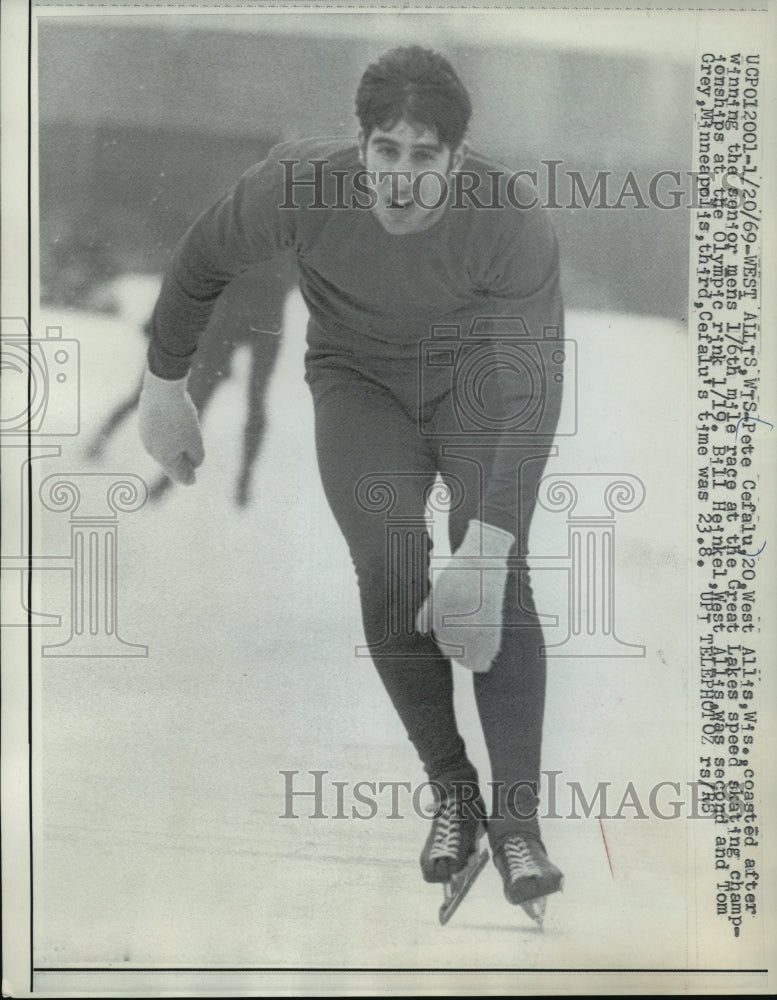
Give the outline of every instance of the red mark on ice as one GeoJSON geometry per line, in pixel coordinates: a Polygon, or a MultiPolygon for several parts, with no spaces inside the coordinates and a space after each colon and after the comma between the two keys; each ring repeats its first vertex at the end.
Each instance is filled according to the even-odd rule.
{"type": "Polygon", "coordinates": [[[599,817],[599,824],[602,838],[604,845],[610,871],[611,875],[614,880],[614,873],[612,865],[611,858],[602,822],[601,817],[599,817]]]}

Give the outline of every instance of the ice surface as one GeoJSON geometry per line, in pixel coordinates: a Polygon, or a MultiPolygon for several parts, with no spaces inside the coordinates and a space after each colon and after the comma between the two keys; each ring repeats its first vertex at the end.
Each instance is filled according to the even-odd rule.
{"type": "MultiPolygon", "coordinates": [[[[333,781],[347,781],[346,812],[355,781],[422,781],[422,774],[369,660],[352,656],[361,635],[355,583],[346,547],[325,504],[315,467],[311,404],[302,375],[304,308],[295,294],[289,302],[282,352],[268,399],[269,431],[254,477],[254,500],[242,511],[231,502],[245,410],[247,352],[236,355],[232,379],[220,388],[203,422],[207,456],[194,488],[175,488],[159,503],[120,517],[118,591],[120,636],[149,646],[148,658],[45,659],[36,670],[35,961],[37,966],[358,967],[482,968],[685,965],[687,823],[635,818],[628,808],[620,819],[549,819],[543,825],[548,851],[566,875],[565,892],[550,899],[543,933],[503,899],[499,877],[490,863],[448,927],[436,923],[442,891],[421,881],[417,857],[426,835],[426,821],[406,810],[404,820],[389,819],[386,793],[374,820],[307,818],[306,799],[295,800],[302,819],[280,818],[285,808],[283,771],[298,771],[299,787],[312,787],[311,770],[325,770],[327,813],[337,812],[333,781]]],[[[589,796],[601,781],[611,782],[614,813],[630,780],[645,797],[658,780],[687,781],[686,720],[686,339],[683,324],[614,314],[571,314],[567,333],[579,343],[579,433],[563,441],[547,472],[635,473],[646,483],[646,502],[617,523],[617,630],[623,639],[647,646],[645,658],[555,659],[550,661],[543,766],[559,772],[559,813],[570,813],[568,782],[578,782],[589,796]]],[[[141,450],[134,418],[115,436],[98,465],[86,460],[84,447],[106,412],[137,380],[145,352],[137,315],[117,318],[60,312],[42,317],[81,342],[82,432],[55,458],[40,459],[41,471],[106,471],[155,478],[153,464],[141,450]]],[[[484,777],[488,774],[467,673],[459,672],[456,698],[462,729],[484,777]]],[[[538,511],[530,546],[534,557],[564,553],[565,517],[538,511]]],[[[556,615],[565,606],[567,574],[545,568],[533,578],[538,607],[556,615]]],[[[47,573],[43,602],[63,615],[62,629],[46,629],[45,643],[67,638],[68,574],[47,573]]],[[[38,536],[49,553],[67,551],[67,517],[47,514],[38,536]]]]}

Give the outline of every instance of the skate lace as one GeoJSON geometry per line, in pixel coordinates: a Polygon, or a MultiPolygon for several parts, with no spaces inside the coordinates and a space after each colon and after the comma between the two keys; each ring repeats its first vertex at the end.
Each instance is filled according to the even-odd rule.
{"type": "Polygon", "coordinates": [[[460,827],[455,812],[455,803],[449,803],[443,810],[435,822],[432,844],[428,856],[430,860],[446,857],[457,857],[458,853],[461,835],[460,827]]]}
{"type": "Polygon", "coordinates": [[[531,876],[539,876],[541,872],[526,843],[523,839],[513,838],[506,841],[503,848],[503,852],[509,871],[511,881],[520,878],[531,876]]]}

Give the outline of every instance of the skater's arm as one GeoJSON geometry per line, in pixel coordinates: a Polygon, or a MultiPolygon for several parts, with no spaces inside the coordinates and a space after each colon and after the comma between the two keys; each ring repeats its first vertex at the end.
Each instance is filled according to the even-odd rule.
{"type": "Polygon", "coordinates": [[[550,446],[558,422],[563,384],[563,355],[564,313],[561,293],[557,242],[546,212],[521,216],[514,236],[501,251],[498,272],[490,291],[488,309],[491,315],[512,317],[514,321],[509,328],[521,333],[515,344],[519,352],[526,346],[526,368],[541,376],[532,382],[533,396],[530,401],[524,396],[530,383],[520,376],[521,364],[514,370],[502,360],[498,363],[501,412],[496,414],[503,422],[492,467],[486,471],[482,520],[516,536],[518,511],[517,480],[521,461],[532,454],[538,455],[550,446]]]}
{"type": "MultiPolygon", "coordinates": [[[[490,263],[492,275],[479,317],[510,317],[510,322],[496,322],[493,344],[484,341],[484,352],[492,351],[499,392],[489,394],[489,417],[504,428],[496,438],[492,467],[484,469],[484,491],[479,519],[471,520],[448,568],[437,574],[416,622],[422,632],[430,629],[439,643],[460,650],[451,656],[456,662],[476,672],[488,672],[499,649],[502,635],[502,612],[510,551],[519,533],[518,475],[522,461],[532,456],[541,457],[549,448],[560,408],[561,383],[552,377],[560,372],[551,354],[562,349],[563,313],[555,238],[546,219],[536,216],[517,227],[519,237],[497,248],[490,263]],[[538,434],[528,433],[520,415],[541,412],[538,434]],[[463,629],[454,623],[464,613],[476,615],[480,622],[463,629]],[[500,332],[521,333],[516,340],[500,339],[500,332]],[[542,377],[529,379],[520,373],[542,370],[542,377]],[[525,394],[530,389],[541,397],[527,401],[525,394]],[[485,557],[489,571],[480,571],[485,557]],[[514,351],[511,361],[507,345],[514,351]],[[525,365],[519,360],[524,351],[525,365]]],[[[492,369],[478,347],[481,371],[492,369]]],[[[465,393],[471,387],[462,384],[458,390],[465,393]]]]}
{"type": "Polygon", "coordinates": [[[156,376],[170,380],[183,378],[187,373],[201,333],[206,327],[218,297],[226,285],[239,274],[287,249],[293,242],[294,212],[281,207],[283,196],[276,150],[266,160],[247,171],[226,195],[201,215],[180,241],[165,276],[151,321],[151,341],[148,353],[149,370],[156,376]]]}

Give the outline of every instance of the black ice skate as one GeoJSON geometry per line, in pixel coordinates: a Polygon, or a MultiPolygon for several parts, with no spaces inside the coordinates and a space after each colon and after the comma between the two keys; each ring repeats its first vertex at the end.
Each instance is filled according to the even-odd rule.
{"type": "Polygon", "coordinates": [[[439,882],[443,884],[444,899],[439,911],[440,924],[447,923],[488,861],[489,855],[486,849],[480,850],[479,843],[485,832],[482,804],[479,800],[464,802],[452,795],[438,809],[420,859],[423,876],[427,882],[439,882]]]}
{"type": "Polygon", "coordinates": [[[542,928],[547,896],[562,889],[563,877],[562,872],[550,862],[542,845],[538,840],[514,834],[506,839],[494,853],[494,862],[502,877],[505,896],[510,903],[518,905],[542,928]]]}

